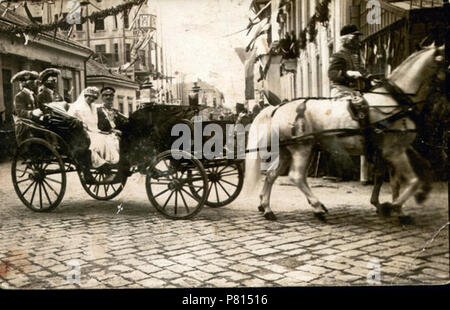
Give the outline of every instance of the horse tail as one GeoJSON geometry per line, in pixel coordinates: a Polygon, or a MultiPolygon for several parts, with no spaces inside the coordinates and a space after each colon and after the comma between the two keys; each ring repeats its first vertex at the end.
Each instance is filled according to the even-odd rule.
{"type": "Polygon", "coordinates": [[[271,123],[271,113],[274,107],[268,107],[259,113],[252,123],[249,131],[247,148],[248,152],[245,159],[245,167],[244,190],[247,194],[251,194],[256,190],[261,178],[261,158],[259,148],[264,147],[270,147],[271,123]]]}

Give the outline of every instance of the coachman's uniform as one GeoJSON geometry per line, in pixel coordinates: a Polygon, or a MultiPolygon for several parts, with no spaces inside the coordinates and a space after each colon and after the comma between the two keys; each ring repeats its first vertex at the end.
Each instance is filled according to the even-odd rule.
{"type": "Polygon", "coordinates": [[[353,71],[365,72],[360,63],[359,55],[353,53],[349,50],[345,49],[342,49],[331,56],[329,69],[328,74],[331,82],[332,92],[333,93],[332,97],[339,96],[350,95],[355,94],[355,88],[357,88],[357,81],[351,77],[347,76],[346,71],[350,70],[353,71]]]}
{"type": "Polygon", "coordinates": [[[37,97],[33,91],[27,88],[23,88],[18,94],[16,94],[14,101],[15,110],[15,114],[20,117],[25,118],[31,119],[32,117],[32,111],[38,108],[37,101],[37,97]]]}
{"type": "Polygon", "coordinates": [[[57,102],[64,101],[63,97],[59,94],[56,90],[52,89],[56,87],[56,84],[51,85],[51,89],[48,83],[47,85],[47,80],[51,77],[57,77],[61,74],[60,70],[53,68],[47,68],[38,75],[42,85],[37,96],[39,106],[42,110],[44,104],[53,102],[57,102]]]}

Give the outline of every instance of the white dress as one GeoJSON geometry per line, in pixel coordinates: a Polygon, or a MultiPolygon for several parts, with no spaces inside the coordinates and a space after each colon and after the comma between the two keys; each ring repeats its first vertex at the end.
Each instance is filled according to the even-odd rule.
{"type": "Polygon", "coordinates": [[[89,106],[84,97],[84,92],[82,92],[76,102],[72,104],[68,111],[68,114],[77,118],[82,121],[91,141],[89,149],[91,150],[92,165],[95,169],[106,163],[113,164],[117,164],[119,161],[119,137],[114,133],[106,133],[99,130],[98,127],[97,104],[93,103],[89,106]]]}

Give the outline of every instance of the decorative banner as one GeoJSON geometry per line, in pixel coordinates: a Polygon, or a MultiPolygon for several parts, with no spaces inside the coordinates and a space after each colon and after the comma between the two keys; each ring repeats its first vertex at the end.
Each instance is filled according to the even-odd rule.
{"type": "MultiPolygon", "coordinates": [[[[68,29],[71,25],[66,22],[65,18],[50,24],[40,24],[18,25],[0,25],[0,32],[6,33],[15,36],[15,35],[22,36],[25,34],[30,35],[36,37],[39,33],[46,32],[54,31],[59,28],[64,29],[68,29]]],[[[94,12],[90,16],[81,17],[81,24],[82,24],[88,21],[91,22],[95,22],[96,19],[103,19],[109,16],[113,16],[126,11],[130,10],[133,6],[137,6],[143,3],[148,0],[132,0],[125,3],[112,8],[106,9],[100,11],[94,12]]],[[[2,15],[6,15],[7,11],[14,9],[7,8],[2,15]]],[[[19,7],[21,5],[17,5],[15,8],[19,7]]]]}

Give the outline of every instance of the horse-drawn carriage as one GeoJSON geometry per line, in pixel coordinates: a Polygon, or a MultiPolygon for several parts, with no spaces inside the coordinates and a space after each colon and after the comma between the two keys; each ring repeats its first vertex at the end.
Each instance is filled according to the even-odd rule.
{"type": "Polygon", "coordinates": [[[90,179],[85,176],[86,172],[75,152],[81,146],[74,141],[82,134],[69,125],[73,119],[62,110],[47,105],[46,118],[38,122],[27,119],[18,119],[16,123],[26,135],[20,142],[12,162],[12,178],[15,191],[22,202],[33,211],[42,212],[54,210],[61,202],[66,190],[68,172],[77,172],[84,190],[92,197],[99,200],[111,200],[123,190],[129,176],[137,172],[146,176],[145,186],[148,198],[153,206],[166,217],[174,219],[187,219],[197,214],[205,204],[212,207],[219,207],[230,203],[239,195],[243,184],[243,169],[240,161],[220,156],[210,159],[199,159],[191,152],[179,149],[171,149],[172,143],[177,137],[171,137],[171,127],[178,123],[184,123],[193,129],[193,123],[189,120],[196,114],[197,110],[187,106],[153,105],[135,111],[121,129],[121,162],[127,164],[115,165],[106,164],[98,168],[89,168],[90,179]]]}

